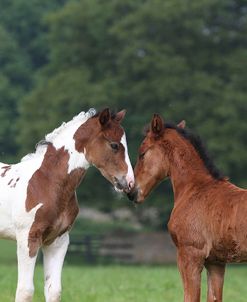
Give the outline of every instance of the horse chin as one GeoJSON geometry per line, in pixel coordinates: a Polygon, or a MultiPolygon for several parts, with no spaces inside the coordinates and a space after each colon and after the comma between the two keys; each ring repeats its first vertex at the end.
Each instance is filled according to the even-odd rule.
{"type": "Polygon", "coordinates": [[[144,195],[142,190],[141,189],[137,189],[139,190],[136,190],[135,194],[134,203],[137,205],[142,204],[144,201],[146,197],[146,195],[144,195]]]}
{"type": "Polygon", "coordinates": [[[138,204],[142,204],[144,202],[145,198],[141,196],[142,197],[137,196],[139,197],[134,201],[136,205],[137,204],[138,206],[138,204]]]}
{"type": "Polygon", "coordinates": [[[142,193],[136,188],[134,188],[134,189],[127,193],[127,196],[131,202],[132,201],[134,204],[138,204],[143,202],[144,200],[144,198],[140,197],[143,195],[139,193],[142,193]]]}
{"type": "Polygon", "coordinates": [[[119,186],[114,185],[114,190],[119,193],[124,193],[128,195],[129,193],[129,189],[121,188],[117,187],[119,186]]]}
{"type": "Polygon", "coordinates": [[[114,186],[114,190],[119,193],[123,193],[124,191],[124,190],[119,188],[116,186],[114,186]]]}

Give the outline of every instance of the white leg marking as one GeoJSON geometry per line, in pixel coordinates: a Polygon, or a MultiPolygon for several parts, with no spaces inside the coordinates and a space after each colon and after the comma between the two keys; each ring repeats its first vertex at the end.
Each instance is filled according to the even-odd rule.
{"type": "Polygon", "coordinates": [[[135,181],[134,178],[134,174],[132,166],[129,158],[126,137],[125,132],[121,139],[121,143],[122,143],[125,149],[125,161],[128,167],[127,175],[126,176],[126,180],[129,186],[129,188],[133,188],[134,186],[135,181]]]}
{"type": "Polygon", "coordinates": [[[28,240],[28,232],[26,232],[17,235],[17,247],[18,269],[18,284],[17,286],[15,302],[31,302],[32,300],[33,295],[34,291],[33,279],[35,264],[37,256],[31,258],[29,255],[28,240]]]}
{"type": "Polygon", "coordinates": [[[61,273],[65,255],[68,247],[69,241],[69,236],[67,232],[60,237],[57,238],[51,245],[43,247],[44,263],[45,294],[46,302],[59,302],[61,298],[61,273]]]}

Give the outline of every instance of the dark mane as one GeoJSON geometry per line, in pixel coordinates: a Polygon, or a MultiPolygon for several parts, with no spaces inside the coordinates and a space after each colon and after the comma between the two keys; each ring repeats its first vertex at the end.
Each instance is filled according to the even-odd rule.
{"type": "Polygon", "coordinates": [[[208,171],[214,178],[218,180],[222,180],[226,178],[225,177],[215,165],[212,159],[209,155],[207,149],[199,136],[188,129],[178,128],[175,124],[171,123],[165,123],[165,128],[174,129],[183,137],[189,141],[193,146],[198,153],[208,171]]]}
{"type": "MultiPolygon", "coordinates": [[[[114,120],[116,116],[116,112],[114,111],[110,111],[110,115],[112,120],[114,120]]],[[[99,117],[99,116],[101,112],[100,110],[99,112],[98,112],[93,116],[92,117],[92,118],[96,118],[99,117]]]]}

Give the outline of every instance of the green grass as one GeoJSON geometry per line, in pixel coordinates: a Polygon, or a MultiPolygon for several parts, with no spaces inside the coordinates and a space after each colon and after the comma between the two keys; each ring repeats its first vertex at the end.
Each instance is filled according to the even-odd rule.
{"type": "MultiPolygon", "coordinates": [[[[84,266],[79,264],[76,266],[69,265],[70,261],[68,258],[63,270],[63,285],[62,302],[162,302],[176,302],[183,301],[183,293],[181,280],[176,266],[119,266],[115,265],[105,266],[84,266]]],[[[0,240],[0,301],[9,302],[13,302],[14,300],[17,278],[16,253],[16,246],[15,242],[0,240]]],[[[224,293],[224,302],[245,302],[247,299],[247,266],[235,265],[227,268],[225,280],[224,293]]],[[[34,302],[39,302],[44,301],[43,290],[43,271],[41,266],[37,265],[35,276],[35,293],[34,302]]],[[[206,277],[204,271],[202,285],[202,301],[206,301],[206,277]]]]}
{"type": "Polygon", "coordinates": [[[16,262],[16,243],[15,241],[7,240],[0,240],[0,266],[3,262],[3,264],[15,264],[16,262]]]}
{"type": "MultiPolygon", "coordinates": [[[[183,293],[181,280],[176,266],[119,266],[115,265],[107,266],[85,266],[81,265],[73,266],[69,265],[69,258],[63,269],[63,285],[62,302],[155,302],[176,302],[183,301],[183,293]]],[[[16,246],[15,242],[0,240],[0,301],[9,302],[13,302],[14,300],[17,278],[16,253],[16,246]]],[[[224,302],[246,302],[247,290],[246,284],[247,280],[247,266],[236,266],[227,267],[224,290],[224,302]]],[[[35,293],[34,302],[39,302],[44,301],[43,290],[43,272],[42,267],[38,264],[35,274],[35,293]]],[[[206,301],[206,278],[204,271],[202,285],[202,301],[206,301]]]]}
{"type": "MultiPolygon", "coordinates": [[[[129,302],[163,302],[167,301],[172,302],[178,302],[183,300],[182,284],[176,266],[159,266],[155,267],[139,266],[111,266],[99,267],[95,266],[91,267],[85,266],[71,266],[65,265],[63,272],[63,286],[62,301],[65,302],[129,302]]],[[[246,301],[247,293],[246,280],[247,282],[247,267],[241,266],[228,267],[224,290],[224,302],[242,302],[246,301]]],[[[0,269],[0,283],[1,301],[8,302],[12,302],[14,298],[16,283],[16,267],[13,265],[9,266],[1,264],[0,269]]],[[[38,265],[35,275],[35,286],[36,288],[34,302],[39,302],[44,301],[43,292],[43,276],[42,267],[38,265]]],[[[206,282],[204,273],[203,278],[202,301],[205,301],[206,282]]]]}

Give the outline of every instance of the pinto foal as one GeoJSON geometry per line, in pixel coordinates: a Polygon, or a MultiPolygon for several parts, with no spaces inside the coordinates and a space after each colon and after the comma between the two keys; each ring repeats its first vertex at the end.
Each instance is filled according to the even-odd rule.
{"type": "Polygon", "coordinates": [[[184,302],[200,302],[201,273],[204,266],[207,270],[208,287],[207,302],[222,301],[223,282],[226,263],[235,262],[247,262],[247,190],[236,187],[221,175],[207,155],[199,137],[184,129],[186,123],[182,122],[178,125],[165,124],[159,115],[154,115],[150,128],[139,150],[139,157],[134,170],[135,178],[135,187],[128,197],[140,204],[158,183],[168,176],[171,180],[174,194],[174,205],[168,225],[169,232],[177,248],[177,260],[184,287],[184,302]]]}
{"type": "Polygon", "coordinates": [[[62,266],[69,242],[69,237],[68,233],[78,213],[78,204],[75,191],[90,165],[96,166],[105,177],[114,185],[117,190],[128,192],[134,184],[134,177],[127,150],[126,140],[124,131],[120,124],[126,112],[122,111],[112,116],[109,109],[105,109],[97,115],[94,109],[86,113],[81,113],[46,136],[44,141],[37,146],[35,153],[27,155],[20,163],[12,165],[0,164],[0,188],[1,192],[0,203],[0,237],[17,240],[18,274],[18,283],[15,302],[31,302],[34,290],[33,281],[34,268],[38,251],[42,247],[44,258],[45,297],[47,302],[60,302],[61,290],[61,276],[62,266]]]}

